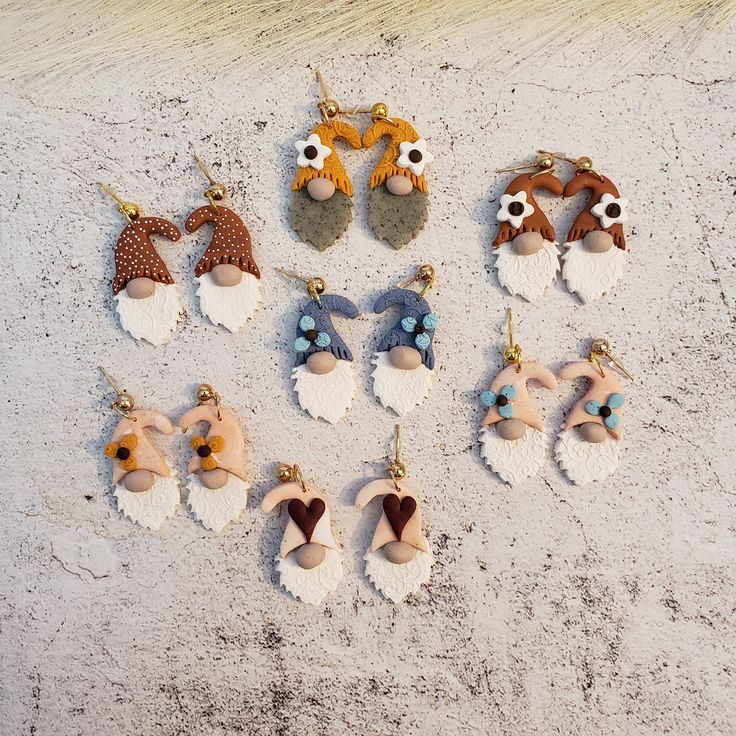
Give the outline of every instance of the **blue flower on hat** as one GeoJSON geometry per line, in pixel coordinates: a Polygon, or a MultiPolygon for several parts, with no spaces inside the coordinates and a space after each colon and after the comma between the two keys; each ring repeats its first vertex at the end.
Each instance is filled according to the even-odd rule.
{"type": "Polygon", "coordinates": [[[432,313],[427,313],[419,323],[414,317],[406,316],[401,321],[401,327],[405,332],[414,334],[414,341],[416,346],[421,350],[426,350],[431,343],[431,336],[425,333],[434,330],[439,320],[438,316],[432,313]]]}
{"type": "Polygon", "coordinates": [[[517,395],[517,391],[515,387],[511,385],[504,385],[497,394],[489,390],[485,391],[481,394],[481,401],[485,407],[489,408],[495,405],[500,416],[506,419],[512,418],[513,414],[513,401],[517,395]]]}
{"type": "Polygon", "coordinates": [[[314,318],[309,315],[303,315],[299,321],[299,327],[303,334],[296,338],[294,346],[296,351],[301,353],[309,350],[312,345],[321,348],[327,348],[332,342],[330,335],[326,332],[316,330],[316,324],[314,318]]]}
{"type": "Polygon", "coordinates": [[[625,399],[624,395],[620,393],[614,393],[609,395],[605,405],[595,400],[587,402],[584,409],[589,415],[602,417],[604,425],[610,429],[615,430],[621,421],[619,415],[615,413],[615,410],[620,408],[624,405],[625,399]]]}

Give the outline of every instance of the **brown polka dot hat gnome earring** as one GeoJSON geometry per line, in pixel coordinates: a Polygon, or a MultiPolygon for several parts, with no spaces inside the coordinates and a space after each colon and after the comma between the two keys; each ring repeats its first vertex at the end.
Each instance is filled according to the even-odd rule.
{"type": "Polygon", "coordinates": [[[322,96],[317,106],[323,119],[304,140],[295,141],[297,172],[292,184],[292,199],[290,213],[291,225],[303,241],[310,243],[321,251],[331,246],[346,230],[352,218],[352,184],[335,149],[335,140],[342,139],[355,149],[362,147],[360,133],[351,125],[335,118],[341,111],[337,102],[332,98],[319,70],[317,74],[322,92],[322,96]]]}
{"type": "Polygon", "coordinates": [[[407,470],[400,458],[400,426],[396,424],[396,443],[395,458],[388,466],[389,478],[371,481],[360,490],[356,499],[356,507],[363,509],[375,498],[381,496],[383,511],[377,525],[369,548],[364,557],[366,575],[380,592],[393,602],[400,602],[410,595],[415,594],[429,581],[433,562],[432,553],[422,528],[422,516],[416,492],[405,481],[407,470]]]}
{"type": "Polygon", "coordinates": [[[389,137],[390,141],[381,159],[373,170],[370,180],[370,192],[368,202],[368,214],[369,224],[377,236],[398,250],[413,240],[425,226],[428,214],[427,184],[424,176],[426,167],[432,163],[434,156],[428,149],[428,144],[406,120],[388,117],[388,109],[385,103],[376,103],[370,110],[373,122],[363,135],[363,147],[370,148],[384,137],[389,137]]]}
{"type": "Polygon", "coordinates": [[[135,402],[132,396],[124,390],[120,390],[105,369],[99,368],[117,395],[111,406],[121,417],[108,444],[104,447],[104,453],[112,462],[112,481],[118,508],[123,514],[139,525],[157,531],[165,519],[173,516],[180,501],[179,485],[174,471],[168,464],[158,448],[154,446],[145,429],[153,428],[167,435],[175,433],[175,427],[167,417],[155,411],[135,408],[135,402]]]}
{"type": "Polygon", "coordinates": [[[214,325],[222,325],[232,332],[237,332],[247,321],[251,320],[261,301],[260,272],[253,255],[250,234],[244,223],[236,213],[222,204],[227,196],[227,189],[223,184],[216,181],[200,157],[195,155],[196,162],[210,184],[204,193],[210,204],[199,208],[190,214],[185,223],[186,232],[193,233],[206,223],[214,224],[214,233],[206,250],[195,267],[195,273],[201,309],[214,325]]]}
{"type": "Polygon", "coordinates": [[[571,409],[560,433],[555,448],[556,460],[572,482],[581,485],[603,480],[615,471],[620,457],[620,442],[623,435],[622,418],[625,402],[618,377],[611,367],[604,368],[603,360],[607,360],[629,378],[634,379],[619,360],[612,355],[608,341],[602,338],[593,339],[588,360],[566,364],[559,372],[560,379],[566,381],[581,378],[589,379],[590,385],[586,393],[571,409]]]}
{"type": "Polygon", "coordinates": [[[175,243],[182,235],[174,224],[165,219],[156,217],[141,217],[139,205],[121,200],[106,184],[100,183],[101,189],[119,203],[118,211],[124,216],[127,222],[115,245],[115,275],[112,286],[122,327],[136,339],[144,340],[158,346],[170,341],[183,309],[177,286],[150,239],[150,235],[160,235],[175,243]]]}
{"type": "Polygon", "coordinates": [[[332,533],[330,515],[326,497],[311,484],[305,482],[299,466],[282,464],[275,471],[280,484],[266,493],[261,506],[263,512],[267,513],[283,502],[287,502],[288,520],[282,539],[279,552],[275,558],[281,585],[296,598],[312,605],[319,605],[329,593],[334,592],[343,576],[340,548],[332,533]]]}
{"type": "Polygon", "coordinates": [[[206,528],[219,532],[241,515],[247,504],[247,492],[250,486],[245,469],[245,441],[243,432],[235,415],[220,404],[219,394],[208,384],[202,384],[197,387],[197,406],[186,412],[179,422],[182,431],[186,432],[194,425],[201,422],[209,425],[207,433],[192,437],[190,443],[193,453],[188,466],[188,505],[194,515],[206,528]]]}
{"type": "Polygon", "coordinates": [[[563,185],[553,173],[554,156],[541,150],[534,163],[500,169],[500,173],[535,167],[537,172],[520,174],[513,179],[501,196],[496,218],[499,224],[498,233],[492,244],[496,257],[495,266],[500,284],[511,293],[532,302],[542,296],[549,286],[555,282],[559,268],[559,257],[554,229],[534,198],[533,190],[544,189],[558,196],[563,194],[563,185]]]}
{"type": "Polygon", "coordinates": [[[554,375],[546,368],[538,363],[522,359],[522,348],[513,341],[512,311],[508,308],[507,317],[508,343],[503,352],[503,361],[508,364],[494,379],[489,389],[483,392],[480,397],[487,411],[480,434],[481,454],[486,462],[505,483],[516,484],[538,473],[543,465],[545,455],[546,437],[540,413],[528,390],[528,382],[534,380],[549,390],[556,388],[558,383],[554,375]]]}
{"type": "Polygon", "coordinates": [[[564,197],[570,197],[585,189],[591,190],[589,200],[575,220],[564,245],[562,276],[571,292],[577,293],[583,304],[595,301],[612,289],[620,280],[623,274],[625,245],[623,225],[628,219],[628,200],[620,196],[616,187],[608,178],[593,170],[591,158],[582,157],[575,160],[565,159],[575,164],[576,174],[564,187],[564,197]]]}

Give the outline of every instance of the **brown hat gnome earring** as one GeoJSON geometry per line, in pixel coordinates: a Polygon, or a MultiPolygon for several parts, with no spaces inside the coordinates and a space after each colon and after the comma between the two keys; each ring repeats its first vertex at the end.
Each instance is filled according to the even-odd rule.
{"type": "Polygon", "coordinates": [[[196,163],[210,184],[204,193],[210,205],[200,207],[190,214],[185,223],[186,232],[193,233],[206,223],[214,223],[214,232],[211,241],[195,268],[195,281],[199,284],[198,293],[203,313],[216,325],[220,324],[232,332],[237,332],[247,321],[251,320],[261,300],[260,271],[253,256],[250,234],[240,217],[221,203],[227,196],[226,186],[216,181],[200,157],[195,155],[196,163]]]}
{"type": "Polygon", "coordinates": [[[116,307],[122,327],[136,339],[145,340],[155,345],[162,345],[170,340],[183,309],[177,287],[165,264],[158,254],[150,238],[151,235],[160,235],[172,241],[178,241],[182,235],[173,223],[159,217],[141,217],[139,206],[121,199],[108,185],[100,183],[101,189],[119,203],[118,210],[125,218],[127,222],[115,245],[115,276],[111,285],[117,302],[116,307]]]}

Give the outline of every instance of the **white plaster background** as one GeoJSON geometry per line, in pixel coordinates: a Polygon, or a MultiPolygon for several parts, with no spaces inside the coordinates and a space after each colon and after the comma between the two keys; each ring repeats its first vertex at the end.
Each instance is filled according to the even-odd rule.
{"type": "MultiPolygon", "coordinates": [[[[355,221],[348,236],[324,255],[297,241],[286,220],[295,139],[311,127],[315,88],[312,69],[172,73],[157,76],[119,70],[44,92],[6,82],[1,101],[3,385],[0,605],[0,733],[5,734],[123,734],[727,734],[735,731],[734,407],[734,123],[733,34],[723,34],[689,60],[622,51],[590,67],[590,48],[508,72],[449,63],[404,57],[398,49],[369,58],[349,57],[323,63],[337,96],[367,102],[383,99],[427,136],[437,157],[429,176],[432,218],[416,242],[399,253],[371,238],[364,206],[368,177],[379,150],[344,153],[355,186],[355,221]],[[524,354],[554,368],[583,354],[592,336],[607,335],[638,381],[627,386],[625,454],[617,476],[595,487],[574,488],[548,458],[541,477],[511,491],[480,460],[476,438],[483,411],[476,398],[500,367],[504,308],[512,304],[524,354]],[[559,285],[534,306],[502,293],[489,266],[495,202],[509,179],[493,170],[526,159],[540,146],[592,157],[632,201],[625,283],[604,302],[583,307],[559,285]],[[185,293],[189,313],[180,334],[164,349],[136,344],[116,323],[109,285],[120,218],[94,185],[103,179],[151,213],[182,223],[203,189],[188,149],[192,142],[232,189],[232,203],[250,227],[268,301],[257,322],[235,337],[211,326],[200,315],[189,278],[208,233],[159,248],[185,293]],[[140,401],[178,418],[191,404],[196,382],[210,380],[247,427],[254,491],[243,521],[222,534],[206,532],[182,509],[159,534],[139,529],[116,513],[102,448],[116,421],[96,365],[104,364],[140,401]],[[403,423],[411,479],[422,493],[427,532],[438,558],[430,585],[403,606],[384,601],[363,579],[361,558],[376,516],[350,507],[361,484],[382,473],[395,422],[369,394],[369,354],[391,317],[370,314],[373,298],[427,260],[436,265],[440,282],[429,298],[439,316],[437,385],[425,405],[403,423]],[[291,345],[301,286],[274,273],[275,265],[321,275],[365,311],[360,320],[338,324],[355,354],[360,389],[348,419],[335,428],[302,415],[290,389],[291,345]],[[333,500],[335,532],[345,547],[346,577],[338,592],[319,608],[300,605],[276,587],[272,564],[284,520],[261,515],[258,506],[279,461],[295,461],[333,500]]],[[[581,388],[564,384],[557,392],[536,391],[551,435],[581,388]]],[[[542,196],[540,202],[563,235],[583,199],[567,204],[542,196]]],[[[181,472],[188,451],[181,435],[160,442],[181,472]]]]}

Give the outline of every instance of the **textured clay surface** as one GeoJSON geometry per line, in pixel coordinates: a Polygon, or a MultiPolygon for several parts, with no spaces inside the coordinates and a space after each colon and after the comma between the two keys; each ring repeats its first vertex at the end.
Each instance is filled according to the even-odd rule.
{"type": "Polygon", "coordinates": [[[369,225],[377,237],[386,241],[398,250],[402,248],[414,239],[426,224],[428,209],[428,196],[419,190],[415,188],[407,195],[395,195],[389,192],[384,183],[369,191],[367,204],[369,225]]]}
{"type": "Polygon", "coordinates": [[[290,211],[291,226],[305,243],[310,243],[319,250],[323,251],[333,245],[345,232],[352,219],[353,202],[344,192],[337,190],[331,198],[323,201],[314,200],[310,195],[306,187],[292,192],[292,199],[290,211]]]}

